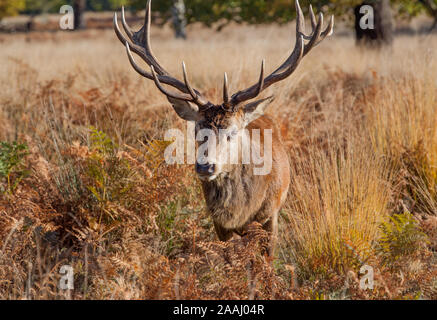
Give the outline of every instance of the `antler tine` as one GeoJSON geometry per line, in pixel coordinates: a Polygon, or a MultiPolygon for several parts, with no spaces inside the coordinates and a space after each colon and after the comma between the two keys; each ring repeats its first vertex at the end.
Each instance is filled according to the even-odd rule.
{"type": "Polygon", "coordinates": [[[320,42],[319,40],[321,35],[323,23],[323,14],[321,13],[319,13],[319,17],[315,30],[314,30],[310,40],[305,46],[304,53],[303,55],[305,56],[312,48],[320,42]]]}
{"type": "MultiPolygon", "coordinates": [[[[130,45],[132,49],[132,51],[139,55],[148,65],[153,65],[159,75],[170,75],[160,64],[154,55],[151,49],[150,44],[150,32],[151,0],[148,0],[146,8],[145,21],[144,26],[137,32],[132,32],[132,31],[125,20],[124,13],[124,7],[122,10],[122,24],[125,31],[131,41],[130,45]]],[[[118,20],[117,13],[114,13],[113,22],[115,32],[117,36],[124,46],[127,40],[122,33],[118,25],[118,20]]]]}
{"type": "MultiPolygon", "coordinates": [[[[183,95],[182,100],[195,102],[199,107],[204,107],[208,106],[209,102],[199,95],[191,86],[188,81],[184,63],[183,65],[184,77],[185,81],[185,85],[178,80],[168,76],[164,75],[156,75],[156,80],[157,78],[159,84],[163,83],[174,87],[185,93],[190,92],[191,98],[187,95],[183,95]]],[[[146,71],[137,65],[130,50],[129,42],[126,42],[126,49],[129,60],[132,66],[140,75],[156,82],[154,74],[146,71]]],[[[165,94],[169,93],[167,90],[163,89],[161,85],[157,85],[160,90],[165,94]]],[[[182,97],[175,94],[170,93],[169,96],[178,99],[177,97],[182,97]]]]}
{"type": "Polygon", "coordinates": [[[126,41],[125,44],[127,55],[132,67],[141,75],[151,80],[153,80],[153,77],[151,73],[149,73],[138,66],[134,59],[130,49],[130,46],[128,41],[126,41]]]}
{"type": "Polygon", "coordinates": [[[332,15],[330,19],[330,21],[326,29],[322,32],[321,36],[321,40],[323,40],[325,37],[330,36],[333,34],[334,22],[334,16],[332,15]]]}
{"type": "Polygon", "coordinates": [[[261,75],[259,82],[246,90],[240,91],[233,95],[231,100],[233,105],[236,105],[240,103],[254,98],[263,90],[264,90],[273,84],[286,78],[294,72],[303,56],[304,50],[304,42],[303,35],[297,34],[297,39],[294,50],[284,63],[271,74],[266,78],[261,79],[261,75]]]}
{"type": "Polygon", "coordinates": [[[262,61],[260,75],[259,79],[258,86],[256,93],[256,96],[258,96],[261,92],[263,90],[264,80],[265,60],[264,58],[262,61]]]}
{"type": "MultiPolygon", "coordinates": [[[[126,22],[125,23],[124,21],[123,26],[128,37],[132,39],[130,46],[133,52],[134,52],[142,58],[148,65],[152,65],[154,64],[153,59],[152,59],[146,54],[145,50],[142,46],[138,45],[138,43],[135,39],[137,33],[132,33],[132,32],[126,22]]],[[[115,32],[118,38],[123,45],[125,45],[128,41],[123,34],[120,29],[118,23],[118,19],[117,14],[115,11],[113,18],[113,24],[115,32]]],[[[159,70],[160,70],[160,74],[163,74],[168,75],[168,74],[165,70],[158,66],[159,70]]]]}
{"type": "Polygon", "coordinates": [[[182,65],[184,80],[185,84],[188,90],[194,101],[197,101],[198,97],[198,96],[192,88],[189,82],[186,70],[186,66],[184,61],[183,60],[182,65]]]}
{"type": "Polygon", "coordinates": [[[296,33],[305,34],[305,20],[304,15],[301,8],[298,0],[295,1],[296,13],[296,33]]]}
{"type": "Polygon", "coordinates": [[[169,97],[180,100],[187,101],[193,101],[193,97],[192,96],[188,94],[178,93],[174,93],[165,89],[160,82],[160,81],[156,72],[155,71],[153,64],[152,66],[150,66],[153,78],[154,81],[158,89],[164,94],[169,97]]]}
{"type": "Polygon", "coordinates": [[[317,24],[315,15],[313,9],[312,5],[310,5],[309,9],[310,17],[311,21],[312,29],[315,29],[317,24]]]}
{"type": "MultiPolygon", "coordinates": [[[[318,35],[316,40],[312,42],[314,43],[311,47],[317,46],[320,42],[321,42],[327,37],[332,35],[333,34],[334,22],[334,16],[331,16],[330,21],[328,25],[325,30],[318,35]]],[[[304,36],[306,40],[310,40],[311,41],[314,35],[314,34],[318,32],[317,28],[316,26],[316,30],[311,37],[304,36]]],[[[319,20],[323,19],[322,13],[319,13],[319,20]]],[[[323,25],[323,20],[322,21],[321,25],[320,23],[320,29],[323,25]]],[[[309,45],[308,43],[307,47],[309,45]]],[[[309,48],[308,51],[310,50],[309,48]]]]}
{"type": "MultiPolygon", "coordinates": [[[[265,63],[265,59],[263,59],[261,65],[261,69],[259,79],[257,84],[244,91],[241,91],[233,95],[231,100],[231,104],[235,106],[241,102],[243,101],[250,100],[255,98],[261,93],[264,88],[265,79],[264,77],[265,63]]],[[[227,77],[226,80],[227,82],[227,77]]]]}
{"type": "Polygon", "coordinates": [[[228,80],[228,77],[226,71],[224,74],[223,97],[225,107],[226,106],[228,106],[230,101],[229,100],[228,80]]]}
{"type": "MultiPolygon", "coordinates": [[[[134,59],[131,51],[129,43],[126,41],[125,45],[127,54],[132,67],[142,76],[151,80],[154,80],[153,74],[149,72],[146,71],[139,66],[138,65],[134,59]]],[[[159,81],[165,84],[170,85],[185,93],[189,93],[186,87],[183,83],[176,79],[169,76],[162,75],[158,75],[159,81]]]]}
{"type": "Polygon", "coordinates": [[[183,73],[185,85],[193,100],[191,100],[199,105],[204,106],[208,105],[208,101],[207,101],[201,96],[199,94],[195,89],[193,89],[188,79],[185,62],[183,60],[182,65],[183,73]]]}
{"type": "Polygon", "coordinates": [[[295,48],[292,53],[286,61],[268,77],[265,80],[264,89],[276,82],[284,79],[290,75],[294,72],[303,56],[305,46],[304,41],[303,35],[298,35],[296,43],[295,48]]]}
{"type": "Polygon", "coordinates": [[[266,78],[261,80],[256,84],[242,91],[238,92],[232,96],[231,104],[236,105],[244,101],[252,99],[257,96],[260,92],[273,84],[286,78],[294,72],[303,57],[314,47],[318,44],[326,37],[332,34],[334,24],[332,16],[329,26],[322,33],[323,21],[323,16],[320,12],[318,22],[316,20],[312,7],[309,8],[312,28],[312,32],[310,36],[305,36],[305,22],[303,13],[298,0],[295,1],[296,9],[296,43],[293,51],[284,63],[266,78]],[[304,40],[310,41],[306,45],[304,40]]]}
{"type": "MultiPolygon", "coordinates": [[[[320,19],[323,19],[323,15],[319,12],[319,21],[316,20],[313,10],[312,6],[310,4],[310,11],[309,9],[310,14],[312,29],[312,35],[308,36],[301,32],[303,35],[304,39],[309,41],[313,40],[314,36],[317,32],[318,22],[320,22],[320,19]]],[[[331,16],[330,21],[328,25],[325,30],[318,35],[316,41],[313,41],[311,47],[317,46],[322,40],[328,36],[332,35],[333,31],[334,23],[334,16],[331,16]]],[[[310,49],[307,49],[306,52],[309,52],[310,49]]],[[[323,25],[323,20],[321,26],[322,27],[323,25]]]]}
{"type": "Polygon", "coordinates": [[[168,75],[169,73],[161,66],[156,57],[155,57],[151,48],[150,41],[151,17],[151,0],[148,0],[146,6],[146,11],[144,25],[141,30],[134,34],[134,39],[136,38],[142,45],[144,47],[146,54],[150,60],[150,64],[154,66],[156,70],[159,74],[164,74],[168,75]]]}
{"type": "Polygon", "coordinates": [[[123,5],[122,7],[122,24],[125,31],[131,41],[135,41],[133,39],[133,32],[129,26],[128,25],[125,18],[125,10],[123,5]]]}
{"type": "MultiPolygon", "coordinates": [[[[124,36],[121,31],[118,25],[118,19],[117,14],[115,11],[113,18],[113,22],[114,30],[118,38],[123,45],[125,45],[128,41],[124,36]]],[[[134,43],[131,43],[130,45],[133,51],[145,60],[147,61],[147,58],[146,58],[142,48],[138,45],[134,43]]]]}

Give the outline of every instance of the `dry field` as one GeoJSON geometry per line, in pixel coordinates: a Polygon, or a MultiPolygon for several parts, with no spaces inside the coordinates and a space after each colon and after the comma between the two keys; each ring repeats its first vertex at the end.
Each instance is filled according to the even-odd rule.
{"type": "MultiPolygon", "coordinates": [[[[277,97],[267,112],[277,120],[288,148],[292,171],[292,182],[287,202],[280,215],[280,241],[275,259],[271,261],[261,253],[267,239],[263,230],[254,223],[246,237],[226,243],[218,242],[208,213],[192,166],[169,166],[163,163],[164,132],[171,127],[186,128],[153,83],[142,78],[131,69],[124,50],[111,30],[91,30],[77,33],[40,33],[0,36],[0,141],[4,141],[0,147],[0,299],[419,299],[437,299],[437,36],[398,36],[392,50],[374,51],[356,48],[351,37],[338,35],[326,40],[309,54],[292,77],[267,90],[277,97]],[[74,268],[74,291],[59,289],[60,267],[69,264],[74,268]],[[374,268],[375,285],[373,290],[360,290],[360,269],[365,264],[374,268]]],[[[286,26],[232,26],[218,33],[195,26],[189,28],[189,41],[175,41],[169,29],[152,29],[152,42],[156,54],[171,73],[182,76],[181,61],[185,60],[194,86],[203,90],[212,101],[220,101],[223,72],[227,71],[233,92],[256,82],[261,59],[266,57],[267,72],[278,66],[294,46],[293,24],[286,26]]]]}

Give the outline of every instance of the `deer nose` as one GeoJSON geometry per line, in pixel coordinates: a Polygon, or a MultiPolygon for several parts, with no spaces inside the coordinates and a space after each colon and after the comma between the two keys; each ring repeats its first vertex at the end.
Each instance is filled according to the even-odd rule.
{"type": "Polygon", "coordinates": [[[215,164],[202,164],[196,163],[196,172],[201,175],[212,175],[215,171],[215,164]]]}

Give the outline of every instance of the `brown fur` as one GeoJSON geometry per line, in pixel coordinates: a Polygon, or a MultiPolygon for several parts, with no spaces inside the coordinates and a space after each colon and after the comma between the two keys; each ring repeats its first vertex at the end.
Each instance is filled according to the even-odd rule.
{"type": "Polygon", "coordinates": [[[249,224],[255,221],[261,223],[266,230],[272,233],[271,254],[276,242],[277,236],[278,213],[286,197],[290,181],[290,172],[288,159],[282,141],[279,130],[271,119],[266,116],[262,116],[248,125],[247,129],[261,129],[261,143],[263,143],[263,129],[272,129],[272,169],[269,175],[253,175],[253,164],[245,165],[241,164],[235,165],[227,175],[219,177],[212,181],[201,181],[207,206],[214,222],[215,229],[220,240],[225,241],[230,239],[234,233],[242,235],[249,224]]]}

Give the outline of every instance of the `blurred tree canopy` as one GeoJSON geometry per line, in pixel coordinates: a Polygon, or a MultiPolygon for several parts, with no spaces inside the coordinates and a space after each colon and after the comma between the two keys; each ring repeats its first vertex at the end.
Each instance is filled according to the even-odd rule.
{"type": "Polygon", "coordinates": [[[430,16],[434,18],[434,22],[429,30],[430,31],[437,27],[437,0],[413,0],[415,1],[407,0],[395,0],[397,1],[392,0],[393,5],[396,7],[396,11],[403,17],[409,19],[418,15],[422,13],[425,13],[430,16]]]}
{"type": "MultiPolygon", "coordinates": [[[[187,19],[188,23],[200,22],[209,26],[218,21],[230,21],[254,23],[267,23],[271,22],[284,23],[293,20],[295,16],[294,4],[294,0],[216,0],[212,1],[208,0],[185,0],[187,19]]],[[[0,0],[0,11],[4,12],[4,16],[15,14],[19,12],[27,14],[54,13],[59,12],[59,8],[64,4],[72,5],[75,0],[0,0]]],[[[146,4],[146,0],[86,0],[86,9],[93,11],[110,11],[118,9],[122,6],[125,6],[133,12],[144,10],[146,4]]],[[[157,13],[166,21],[171,18],[171,10],[174,0],[156,0],[152,2],[152,10],[157,13]]],[[[301,4],[303,8],[307,8],[309,1],[301,0],[301,4]]],[[[330,2],[314,0],[313,4],[320,2],[330,2]]]]}
{"type": "MultiPolygon", "coordinates": [[[[209,26],[220,21],[224,25],[232,21],[239,23],[243,22],[250,23],[270,23],[274,22],[280,24],[288,22],[295,18],[294,0],[185,0],[187,24],[199,22],[209,26]]],[[[0,0],[0,19],[5,16],[17,14],[19,12],[30,14],[35,14],[51,12],[59,12],[59,8],[65,4],[72,4],[75,0],[0,0]]],[[[350,20],[353,16],[354,7],[362,2],[362,0],[300,0],[301,6],[307,14],[310,2],[317,11],[321,10],[326,13],[333,13],[339,18],[350,20]]],[[[393,11],[405,18],[410,18],[421,13],[426,13],[437,20],[437,0],[391,0],[393,11]]],[[[93,11],[111,11],[119,9],[123,5],[133,12],[144,10],[147,0],[86,0],[86,9],[93,11]]],[[[171,9],[175,0],[153,0],[152,9],[162,22],[168,22],[171,18],[171,9]]]]}
{"type": "Polygon", "coordinates": [[[25,0],[0,0],[0,20],[8,16],[13,16],[17,14],[22,10],[25,8],[25,0]]]}
{"type": "Polygon", "coordinates": [[[57,11],[59,12],[59,9],[64,3],[65,5],[65,1],[59,0],[25,0],[25,6],[23,11],[22,9],[22,13],[35,15],[45,13],[57,11]]]}
{"type": "MultiPolygon", "coordinates": [[[[34,13],[38,14],[43,13],[55,13],[59,12],[60,7],[64,5],[73,5],[74,0],[23,0],[25,3],[25,7],[20,11],[23,13],[34,13]]],[[[86,0],[86,9],[90,11],[105,11],[119,9],[122,5],[127,6],[133,1],[129,0],[86,0]]],[[[13,2],[13,0],[10,1],[13,2]]]]}
{"type": "Polygon", "coordinates": [[[398,12],[404,16],[408,18],[412,17],[424,12],[431,16],[435,17],[437,14],[437,0],[396,0],[394,1],[392,0],[393,5],[396,7],[398,12]]]}
{"type": "MultiPolygon", "coordinates": [[[[208,26],[210,26],[218,21],[230,21],[254,23],[267,23],[271,22],[284,23],[293,19],[295,15],[293,1],[291,0],[217,0],[213,1],[197,0],[185,0],[187,19],[188,24],[196,22],[200,22],[208,26]]],[[[170,10],[173,5],[173,0],[152,1],[152,10],[160,13],[165,21],[170,18],[170,10]]],[[[144,10],[146,1],[144,0],[130,0],[129,6],[134,10],[144,10]]]]}

